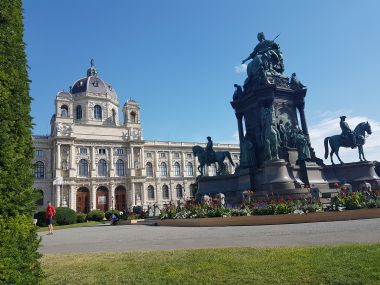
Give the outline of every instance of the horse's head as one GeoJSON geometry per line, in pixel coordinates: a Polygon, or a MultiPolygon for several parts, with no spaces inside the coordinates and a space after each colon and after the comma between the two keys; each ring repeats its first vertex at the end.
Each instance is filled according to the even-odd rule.
{"type": "Polygon", "coordinates": [[[365,131],[368,135],[370,135],[372,134],[372,130],[370,125],[368,121],[367,122],[363,122],[359,123],[355,129],[354,128],[354,132],[361,135],[365,135],[365,131]]]}
{"type": "Polygon", "coordinates": [[[192,146],[192,151],[194,156],[196,156],[202,153],[203,152],[204,152],[203,148],[198,145],[197,145],[193,147],[192,146]]]}
{"type": "Polygon", "coordinates": [[[372,130],[370,125],[368,121],[365,123],[365,130],[370,136],[372,134],[372,130]]]}

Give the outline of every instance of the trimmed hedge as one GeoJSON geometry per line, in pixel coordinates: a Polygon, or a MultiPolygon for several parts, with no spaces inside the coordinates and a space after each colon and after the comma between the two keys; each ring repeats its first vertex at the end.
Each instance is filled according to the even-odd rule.
{"type": "Polygon", "coordinates": [[[77,213],[77,223],[83,223],[87,221],[87,215],[83,213],[77,213]]]}
{"type": "Polygon", "coordinates": [[[34,218],[37,219],[37,226],[41,227],[45,227],[46,225],[46,212],[47,211],[43,210],[41,211],[40,211],[34,214],[34,218]]]}
{"type": "Polygon", "coordinates": [[[120,212],[116,210],[108,210],[110,211],[106,211],[105,213],[105,217],[108,221],[109,219],[110,221],[112,214],[115,214],[117,218],[121,219],[123,216],[124,215],[120,215],[120,212]]]}
{"type": "Polygon", "coordinates": [[[54,219],[57,223],[59,225],[66,225],[73,224],[77,222],[77,215],[75,211],[69,208],[65,207],[59,207],[57,208],[56,209],[56,213],[54,219]]]}
{"type": "Polygon", "coordinates": [[[94,210],[90,211],[87,215],[87,220],[92,221],[102,221],[104,219],[105,215],[103,211],[99,210],[94,210]]]}

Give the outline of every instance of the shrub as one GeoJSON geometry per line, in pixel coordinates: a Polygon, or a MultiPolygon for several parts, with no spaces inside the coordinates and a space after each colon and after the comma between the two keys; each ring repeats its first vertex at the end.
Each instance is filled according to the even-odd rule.
{"type": "Polygon", "coordinates": [[[109,219],[110,221],[112,214],[115,214],[116,217],[120,219],[122,218],[122,215],[120,215],[120,212],[116,210],[108,210],[110,211],[106,211],[105,213],[105,217],[108,221],[109,219]]]}
{"type": "Polygon", "coordinates": [[[87,220],[92,221],[102,221],[104,219],[105,215],[103,211],[99,210],[94,210],[90,211],[87,215],[87,220]]]}
{"type": "Polygon", "coordinates": [[[34,218],[37,219],[37,226],[42,227],[46,226],[46,214],[45,210],[41,210],[43,211],[40,211],[34,214],[34,218]]]}
{"type": "Polygon", "coordinates": [[[64,225],[73,224],[77,222],[77,215],[75,211],[69,208],[65,207],[60,207],[56,208],[56,213],[54,219],[58,225],[64,225]]]}
{"type": "Polygon", "coordinates": [[[87,221],[87,215],[83,213],[77,213],[77,223],[83,223],[87,221]]]}

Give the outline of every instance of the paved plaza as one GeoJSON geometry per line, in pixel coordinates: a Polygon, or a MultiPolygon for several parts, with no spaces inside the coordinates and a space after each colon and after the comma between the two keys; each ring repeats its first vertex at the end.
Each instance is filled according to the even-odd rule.
{"type": "Polygon", "coordinates": [[[215,227],[164,227],[137,225],[114,226],[102,225],[91,227],[65,229],[55,231],[54,235],[47,235],[47,233],[39,233],[43,240],[39,252],[44,253],[112,252],[161,250],[222,247],[267,247],[349,243],[359,243],[380,242],[380,219],[359,220],[313,223],[257,226],[215,227]]]}

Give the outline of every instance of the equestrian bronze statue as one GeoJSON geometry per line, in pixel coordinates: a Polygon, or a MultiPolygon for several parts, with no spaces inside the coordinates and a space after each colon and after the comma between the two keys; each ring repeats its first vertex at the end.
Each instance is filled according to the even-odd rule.
{"type": "Polygon", "coordinates": [[[199,166],[198,167],[198,172],[199,170],[201,176],[203,176],[203,172],[204,168],[206,165],[210,165],[212,163],[217,163],[218,167],[216,173],[218,175],[224,174],[226,171],[226,166],[224,163],[225,158],[227,157],[230,163],[234,166],[234,164],[232,160],[231,155],[229,151],[214,151],[212,148],[213,144],[211,138],[212,137],[207,137],[208,141],[208,143],[206,149],[203,149],[201,146],[197,145],[192,148],[193,154],[196,157],[198,157],[199,166]]]}
{"type": "Polygon", "coordinates": [[[339,156],[339,147],[354,148],[358,147],[359,157],[360,161],[367,161],[364,155],[363,148],[365,141],[366,136],[372,134],[371,125],[367,122],[362,122],[357,125],[353,132],[345,121],[346,117],[342,115],[340,125],[342,130],[342,134],[329,137],[326,137],[324,141],[325,151],[325,159],[329,158],[328,157],[329,151],[329,144],[331,148],[330,155],[331,163],[335,164],[333,160],[333,154],[335,153],[337,157],[341,164],[343,164],[343,162],[339,156]]]}

